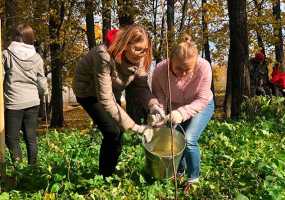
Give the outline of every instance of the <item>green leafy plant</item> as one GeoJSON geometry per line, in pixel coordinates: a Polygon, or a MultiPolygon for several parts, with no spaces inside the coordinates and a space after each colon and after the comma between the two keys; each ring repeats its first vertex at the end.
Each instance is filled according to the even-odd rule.
{"type": "Polygon", "coordinates": [[[245,119],[249,119],[253,120],[259,117],[263,119],[275,119],[282,120],[284,123],[285,115],[285,98],[283,97],[279,97],[271,96],[273,97],[263,96],[257,96],[250,98],[246,99],[242,105],[242,117],[245,119]]]}
{"type": "MultiPolygon", "coordinates": [[[[88,131],[66,130],[61,132],[51,131],[46,135],[39,137],[39,164],[37,168],[28,167],[26,159],[14,169],[7,153],[7,175],[16,179],[16,186],[5,186],[5,191],[0,195],[0,199],[87,199],[174,199],[174,185],[172,180],[158,181],[149,181],[144,172],[144,151],[142,147],[140,138],[133,134],[124,134],[124,147],[115,174],[105,180],[98,173],[98,159],[101,140],[101,135],[95,128],[88,131]]],[[[239,200],[248,199],[284,199],[285,177],[285,137],[283,124],[275,119],[258,117],[253,120],[242,120],[231,122],[210,121],[209,125],[202,136],[200,142],[202,156],[201,181],[193,187],[187,197],[183,192],[183,184],[179,184],[178,190],[180,199],[235,199],[239,200]]]]}

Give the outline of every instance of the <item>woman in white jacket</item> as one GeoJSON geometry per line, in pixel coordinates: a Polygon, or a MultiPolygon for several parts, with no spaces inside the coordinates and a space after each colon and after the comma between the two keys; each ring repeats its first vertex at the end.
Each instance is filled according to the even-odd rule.
{"type": "Polygon", "coordinates": [[[40,100],[39,96],[42,95],[47,94],[47,81],[44,73],[42,57],[37,53],[33,44],[35,40],[34,32],[30,25],[22,24],[17,26],[13,40],[7,49],[3,51],[4,77],[4,90],[5,112],[5,120],[6,144],[10,152],[13,161],[20,161],[22,156],[19,144],[19,138],[20,130],[22,130],[27,148],[28,158],[28,163],[32,165],[36,164],[37,158],[37,140],[36,133],[38,113],[39,111],[40,100]]]}

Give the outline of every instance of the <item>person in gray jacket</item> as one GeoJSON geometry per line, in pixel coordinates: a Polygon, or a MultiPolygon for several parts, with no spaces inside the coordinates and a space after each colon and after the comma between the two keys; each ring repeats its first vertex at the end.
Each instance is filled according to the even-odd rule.
{"type": "Polygon", "coordinates": [[[36,164],[37,158],[37,138],[36,133],[38,114],[40,102],[39,96],[42,95],[47,94],[48,91],[46,78],[44,74],[43,63],[41,56],[37,53],[33,45],[35,37],[32,27],[26,24],[22,24],[17,26],[13,40],[6,50],[3,51],[4,79],[4,91],[5,113],[5,130],[6,144],[10,152],[11,157],[13,161],[20,161],[22,156],[19,144],[19,140],[20,130],[22,130],[27,149],[28,159],[28,163],[32,165],[36,164]]]}
{"type": "Polygon", "coordinates": [[[89,53],[81,59],[77,66],[73,83],[73,87],[77,100],[87,112],[97,125],[103,136],[99,158],[99,173],[105,177],[110,176],[115,171],[115,167],[118,161],[122,146],[121,141],[122,133],[128,129],[143,135],[148,142],[152,136],[152,129],[145,125],[138,125],[133,120],[120,105],[120,99],[122,92],[127,86],[132,85],[132,87],[139,87],[139,91],[136,95],[140,97],[144,103],[144,107],[149,109],[152,114],[161,110],[156,106],[159,102],[153,97],[147,84],[147,78],[141,78],[146,77],[151,63],[152,55],[152,48],[150,39],[148,34],[143,27],[136,25],[130,25],[119,30],[115,39],[109,47],[102,45],[96,47],[89,51],[89,53]]]}

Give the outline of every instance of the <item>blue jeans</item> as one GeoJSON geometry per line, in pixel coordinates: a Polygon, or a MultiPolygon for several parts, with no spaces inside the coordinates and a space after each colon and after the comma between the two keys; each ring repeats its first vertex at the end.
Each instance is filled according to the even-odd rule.
{"type": "MultiPolygon", "coordinates": [[[[214,112],[214,102],[215,101],[211,100],[206,108],[196,115],[190,119],[180,124],[185,132],[186,147],[184,151],[184,153],[179,165],[178,172],[180,172],[184,171],[185,167],[185,161],[186,161],[188,177],[191,180],[195,179],[199,177],[200,169],[200,151],[198,142],[199,138],[206,127],[214,112]]],[[[181,129],[180,125],[179,127],[178,125],[177,130],[181,129]]]]}

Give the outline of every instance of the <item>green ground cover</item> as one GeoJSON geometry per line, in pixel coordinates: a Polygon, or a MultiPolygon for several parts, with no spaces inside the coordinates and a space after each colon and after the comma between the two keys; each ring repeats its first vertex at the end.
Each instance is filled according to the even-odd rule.
{"type": "MultiPolygon", "coordinates": [[[[87,132],[81,132],[77,130],[66,130],[61,132],[51,131],[46,135],[39,137],[39,166],[35,169],[27,166],[26,160],[18,165],[15,171],[7,155],[7,175],[15,180],[15,185],[6,186],[2,182],[2,187],[5,191],[0,194],[0,199],[52,199],[129,199],[174,199],[174,185],[172,181],[147,181],[144,171],[144,152],[139,138],[135,135],[125,134],[123,151],[118,165],[116,174],[106,180],[98,175],[98,162],[99,146],[101,139],[100,135],[95,129],[87,132]]],[[[236,199],[241,200],[252,199],[281,200],[285,199],[285,117],[276,116],[271,114],[267,116],[257,115],[255,119],[245,117],[237,121],[230,121],[224,122],[212,120],[200,141],[202,154],[202,177],[200,183],[194,186],[187,198],[183,193],[183,185],[178,185],[179,199],[236,199]]],[[[23,152],[25,146],[22,144],[23,152]]]]}

